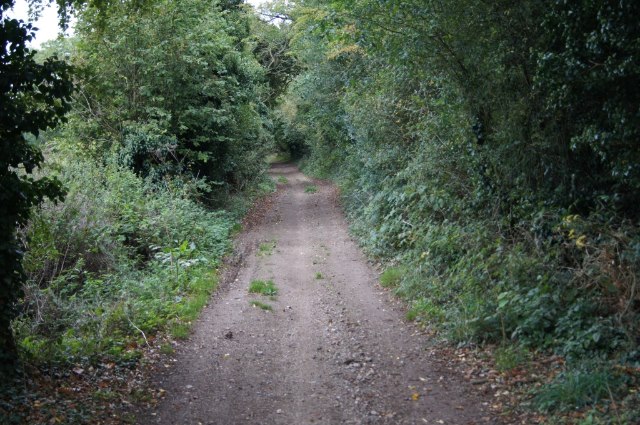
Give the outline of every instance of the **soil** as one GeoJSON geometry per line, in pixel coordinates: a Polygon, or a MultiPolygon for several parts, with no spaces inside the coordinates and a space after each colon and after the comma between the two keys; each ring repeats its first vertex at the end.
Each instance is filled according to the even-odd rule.
{"type": "Polygon", "coordinates": [[[344,216],[336,201],[336,188],[329,183],[310,180],[290,163],[273,166],[271,173],[274,178],[286,178],[255,224],[246,229],[237,242],[239,265],[228,277],[194,326],[193,334],[176,355],[174,361],[154,377],[154,384],[165,396],[159,404],[138,414],[138,423],[147,424],[470,424],[501,423],[490,411],[488,395],[478,394],[475,386],[454,370],[444,367],[442,359],[434,358],[431,338],[414,324],[405,321],[402,304],[378,284],[378,273],[350,237],[344,216]],[[279,293],[273,297],[248,292],[250,282],[257,279],[274,281],[279,293]],[[272,306],[272,312],[252,305],[253,300],[272,306]],[[317,192],[311,194],[310,185],[317,186],[317,192]]]}

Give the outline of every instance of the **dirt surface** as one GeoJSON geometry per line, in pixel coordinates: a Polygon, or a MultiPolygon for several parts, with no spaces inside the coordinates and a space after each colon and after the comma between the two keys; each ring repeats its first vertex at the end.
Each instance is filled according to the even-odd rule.
{"type": "Polygon", "coordinates": [[[138,423],[149,424],[468,424],[500,423],[488,411],[488,404],[472,392],[474,386],[453,372],[442,368],[429,347],[430,339],[415,326],[404,321],[401,307],[377,283],[378,274],[368,263],[348,233],[347,224],[335,200],[335,188],[330,184],[313,182],[292,165],[277,165],[270,170],[275,179],[282,177],[278,192],[258,224],[246,231],[239,239],[237,251],[243,253],[241,267],[214,297],[195,326],[193,335],[177,354],[174,363],[155,378],[155,384],[167,395],[157,407],[139,414],[138,423]],[[250,282],[256,279],[273,281],[279,290],[276,297],[248,293],[250,282]],[[270,312],[250,304],[255,300],[271,306],[270,312]],[[309,193],[312,184],[317,186],[317,192],[309,193]]]}

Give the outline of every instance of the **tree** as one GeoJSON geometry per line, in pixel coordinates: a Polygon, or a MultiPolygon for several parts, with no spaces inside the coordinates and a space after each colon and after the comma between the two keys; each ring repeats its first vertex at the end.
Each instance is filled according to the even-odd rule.
{"type": "Polygon", "coordinates": [[[288,85],[299,72],[300,70],[299,64],[296,59],[291,53],[290,43],[291,39],[291,30],[289,22],[284,22],[279,26],[266,22],[261,19],[255,18],[253,25],[252,32],[255,39],[255,45],[253,48],[254,55],[265,71],[269,86],[268,104],[272,107],[277,104],[278,99],[285,91],[288,85]]]}
{"type": "Polygon", "coordinates": [[[71,125],[77,125],[78,140],[95,147],[97,157],[116,150],[119,163],[155,180],[170,175],[189,175],[205,179],[217,188],[241,188],[261,173],[260,157],[269,146],[270,140],[264,128],[266,108],[263,103],[265,88],[263,70],[237,33],[243,37],[248,18],[243,11],[223,11],[217,2],[205,2],[197,0],[156,1],[145,9],[132,11],[130,3],[114,4],[102,12],[107,18],[98,30],[94,20],[101,13],[87,6],[78,23],[79,47],[75,62],[78,69],[80,89],[71,125]]]}
{"type": "Polygon", "coordinates": [[[14,305],[20,294],[23,272],[21,266],[22,250],[16,235],[17,227],[26,223],[31,207],[40,203],[45,198],[62,199],[63,193],[60,183],[54,178],[37,178],[35,172],[44,159],[41,150],[33,143],[29,142],[25,135],[30,134],[36,136],[43,130],[55,127],[64,117],[69,108],[69,100],[73,88],[69,66],[56,58],[49,58],[42,64],[35,63],[34,52],[25,46],[35,35],[31,25],[5,16],[6,11],[13,6],[14,0],[0,0],[0,91],[0,374],[11,373],[15,370],[17,355],[10,326],[14,313],[14,305]]]}
{"type": "Polygon", "coordinates": [[[636,18],[640,12],[640,4],[636,2],[612,2],[584,1],[575,3],[558,1],[552,3],[545,14],[543,46],[537,53],[536,86],[546,98],[545,121],[555,123],[554,130],[565,135],[567,174],[571,175],[571,199],[584,210],[602,202],[612,206],[622,215],[637,218],[640,214],[637,201],[640,194],[640,115],[638,111],[640,96],[640,28],[636,18]]]}

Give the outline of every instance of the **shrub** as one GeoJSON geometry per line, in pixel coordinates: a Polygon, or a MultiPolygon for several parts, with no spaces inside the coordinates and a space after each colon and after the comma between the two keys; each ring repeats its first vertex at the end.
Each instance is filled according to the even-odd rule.
{"type": "MultiPolygon", "coordinates": [[[[634,365],[640,333],[640,294],[636,284],[640,276],[640,237],[637,220],[638,165],[637,122],[638,87],[637,50],[638,27],[630,17],[638,4],[586,2],[578,6],[559,1],[542,11],[531,2],[478,3],[456,0],[441,8],[418,1],[392,2],[352,1],[295,8],[293,45],[306,69],[292,82],[278,116],[292,142],[307,141],[303,169],[316,176],[333,178],[339,185],[351,227],[366,252],[376,260],[400,265],[405,271],[395,292],[409,301],[408,319],[436,322],[443,335],[457,341],[488,341],[559,353],[568,360],[569,370],[594,355],[602,366],[620,360],[634,365]],[[402,31],[387,31],[383,28],[398,28],[402,21],[402,31]]],[[[575,396],[591,404],[604,397],[602,375],[593,366],[590,372],[570,377],[554,388],[560,398],[584,383],[585,394],[575,396]]],[[[381,280],[391,285],[398,281],[391,272],[381,280]]]]}
{"type": "Polygon", "coordinates": [[[179,179],[164,179],[160,185],[135,175],[132,171],[113,164],[100,165],[87,160],[66,164],[59,177],[68,188],[68,196],[62,204],[45,203],[36,211],[30,224],[22,230],[22,236],[30,248],[24,261],[29,279],[21,305],[22,313],[12,326],[25,357],[38,362],[60,361],[65,362],[79,361],[83,358],[99,359],[105,353],[116,360],[130,356],[130,347],[145,343],[147,336],[165,328],[178,329],[195,319],[217,281],[214,270],[229,247],[229,239],[234,220],[227,212],[211,212],[194,200],[198,195],[198,182],[179,179]]]}

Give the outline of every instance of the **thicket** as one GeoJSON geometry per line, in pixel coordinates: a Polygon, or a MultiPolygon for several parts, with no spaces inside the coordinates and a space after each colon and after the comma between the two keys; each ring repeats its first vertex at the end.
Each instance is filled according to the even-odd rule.
{"type": "MultiPolygon", "coordinates": [[[[16,139],[32,156],[24,165],[33,178],[9,168],[12,178],[23,178],[23,186],[33,185],[33,199],[20,204],[20,221],[7,217],[7,234],[13,235],[12,249],[19,246],[23,274],[1,289],[11,292],[12,300],[1,299],[3,312],[12,318],[11,328],[23,365],[66,368],[70,365],[137,361],[141,346],[148,345],[160,330],[179,338],[187,335],[190,322],[195,319],[217,283],[217,270],[251,198],[272,189],[272,183],[264,179],[265,158],[273,146],[271,114],[267,106],[272,92],[269,82],[273,72],[260,64],[254,27],[265,29],[251,9],[236,1],[165,0],[112,2],[58,2],[77,14],[76,36],[48,43],[40,52],[22,51],[43,83],[31,100],[27,91],[32,81],[25,82],[25,115],[46,111],[38,96],[49,86],[61,99],[50,98],[61,112],[26,126],[11,128],[11,141],[2,132],[2,149],[14,153],[16,139]],[[48,201],[38,191],[49,181],[57,184],[48,201]],[[66,124],[38,133],[50,126],[66,110],[66,124]],[[74,93],[70,92],[69,69],[73,69],[74,93]],[[56,72],[54,82],[47,82],[47,72],[56,72]],[[17,307],[10,316],[9,303],[17,307]],[[47,59],[54,53],[60,60],[47,59]]],[[[16,75],[4,75],[8,63],[3,62],[2,84],[15,84],[16,75]]],[[[4,198],[12,183],[2,180],[2,208],[9,207],[4,198]]],[[[267,36],[261,47],[270,47],[267,36]]],[[[1,339],[3,354],[7,345],[1,339]]]]}
{"type": "MultiPolygon", "coordinates": [[[[341,184],[345,207],[362,244],[369,253],[399,267],[393,273],[398,293],[411,302],[410,318],[436,324],[454,341],[511,344],[563,355],[569,368],[537,399],[540,409],[561,409],[610,398],[634,397],[626,385],[635,385],[640,364],[640,297],[637,286],[640,275],[640,208],[640,150],[638,142],[640,123],[640,50],[639,3],[622,1],[535,2],[348,0],[325,2],[305,0],[286,11],[291,18],[292,45],[303,71],[291,84],[279,108],[288,140],[298,151],[301,140],[307,152],[302,165],[316,175],[334,178],[341,184]],[[597,386],[594,398],[559,397],[549,404],[544,396],[571,386],[577,375],[583,388],[597,386]]],[[[633,422],[639,418],[632,412],[624,420],[633,422]]]]}
{"type": "Polygon", "coordinates": [[[41,152],[23,137],[23,133],[39,134],[43,130],[53,127],[61,121],[68,110],[72,85],[69,79],[69,67],[63,62],[52,57],[40,64],[35,61],[33,52],[25,47],[33,38],[32,26],[6,17],[6,12],[14,3],[10,0],[2,0],[0,4],[0,99],[0,375],[15,373],[17,350],[10,331],[10,322],[15,314],[15,303],[24,275],[21,265],[21,248],[16,237],[16,226],[26,224],[30,208],[46,198],[59,199],[62,193],[59,182],[54,179],[34,177],[34,170],[44,161],[41,152]]]}

